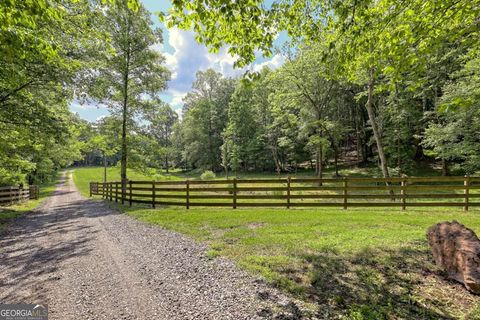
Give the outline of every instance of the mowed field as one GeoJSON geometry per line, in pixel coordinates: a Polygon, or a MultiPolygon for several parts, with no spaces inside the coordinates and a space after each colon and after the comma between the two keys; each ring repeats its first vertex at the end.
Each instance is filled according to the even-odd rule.
{"type": "MultiPolygon", "coordinates": [[[[457,220],[480,233],[480,210],[473,208],[464,213],[461,208],[410,208],[403,212],[398,208],[360,208],[344,210],[327,208],[311,209],[243,209],[193,208],[189,210],[177,207],[150,208],[137,206],[131,208],[118,206],[120,210],[140,220],[180,232],[209,245],[210,249],[206,254],[211,260],[223,256],[235,261],[239,266],[254,274],[263,276],[267,281],[304,301],[305,305],[320,317],[331,319],[341,318],[352,319],[480,319],[480,298],[465,291],[461,285],[445,279],[444,275],[433,263],[426,238],[426,229],[437,222],[457,220]]],[[[74,171],[74,180],[84,195],[88,195],[88,182],[102,180],[102,168],[81,168],[74,171]]],[[[129,178],[150,181],[151,177],[132,172],[129,178]]],[[[164,177],[168,179],[185,179],[183,175],[175,173],[164,177]]],[[[110,174],[115,175],[118,169],[112,168],[110,174]]]]}

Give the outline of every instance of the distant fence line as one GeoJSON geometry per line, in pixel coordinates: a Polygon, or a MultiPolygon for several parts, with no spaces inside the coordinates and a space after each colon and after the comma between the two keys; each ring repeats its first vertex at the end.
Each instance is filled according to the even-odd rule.
{"type": "Polygon", "coordinates": [[[349,207],[398,207],[404,210],[408,207],[432,207],[439,206],[463,207],[465,211],[474,206],[480,206],[480,202],[473,201],[480,198],[480,177],[403,177],[381,178],[328,178],[324,179],[312,178],[241,179],[229,179],[204,181],[200,180],[168,181],[128,181],[125,186],[124,196],[122,197],[122,182],[90,182],[90,196],[99,195],[111,201],[131,204],[135,203],[150,204],[154,209],[156,205],[183,206],[188,209],[193,206],[224,207],[236,208],[241,207],[341,207],[345,209],[349,207]]]}
{"type": "Polygon", "coordinates": [[[22,188],[18,186],[14,186],[0,187],[0,205],[7,205],[11,204],[24,202],[30,199],[38,199],[39,195],[39,187],[35,185],[31,185],[26,188],[22,188]]]}

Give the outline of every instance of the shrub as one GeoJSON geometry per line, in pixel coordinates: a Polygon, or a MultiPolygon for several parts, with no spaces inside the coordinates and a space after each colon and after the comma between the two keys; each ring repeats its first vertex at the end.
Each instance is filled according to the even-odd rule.
{"type": "Polygon", "coordinates": [[[202,181],[203,180],[212,180],[216,178],[216,177],[215,173],[209,170],[207,170],[203,172],[200,177],[202,181]]]}

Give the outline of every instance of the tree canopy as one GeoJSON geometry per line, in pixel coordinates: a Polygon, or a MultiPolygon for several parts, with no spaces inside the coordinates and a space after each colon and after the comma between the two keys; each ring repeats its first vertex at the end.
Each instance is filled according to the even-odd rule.
{"type": "Polygon", "coordinates": [[[310,168],[320,178],[326,166],[333,166],[337,175],[340,165],[378,166],[384,176],[413,172],[423,163],[442,167],[444,173],[472,174],[480,170],[478,125],[480,1],[430,0],[426,1],[362,0],[332,1],[276,0],[270,1],[174,0],[169,11],[159,15],[167,26],[193,30],[197,40],[214,52],[225,46],[236,59],[236,66],[249,66],[259,53],[282,55],[285,63],[276,69],[263,68],[253,76],[227,77],[212,68],[198,71],[180,111],[162,101],[161,93],[166,89],[170,74],[163,55],[153,47],[163,41],[160,30],[153,26],[151,13],[137,0],[90,0],[18,1],[6,0],[0,6],[0,130],[0,185],[47,180],[56,169],[73,164],[121,165],[124,181],[127,166],[140,170],[184,168],[237,174],[248,171],[284,172],[310,168]],[[111,115],[89,124],[68,110],[72,102],[108,106],[111,115]],[[275,39],[283,32],[289,35],[289,43],[283,48],[274,48],[275,39]]]}

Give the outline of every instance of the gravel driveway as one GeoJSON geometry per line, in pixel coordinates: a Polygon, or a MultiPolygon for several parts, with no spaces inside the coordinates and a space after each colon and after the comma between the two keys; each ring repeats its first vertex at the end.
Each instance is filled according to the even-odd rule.
{"type": "Polygon", "coordinates": [[[46,303],[49,307],[49,319],[283,319],[301,319],[301,313],[295,303],[260,280],[256,279],[237,269],[234,264],[224,259],[209,260],[205,255],[206,247],[176,233],[154,226],[150,226],[108,208],[107,203],[83,198],[77,191],[71,179],[66,180],[64,174],[56,192],[32,213],[17,220],[0,238],[0,303],[46,303]]]}

